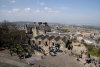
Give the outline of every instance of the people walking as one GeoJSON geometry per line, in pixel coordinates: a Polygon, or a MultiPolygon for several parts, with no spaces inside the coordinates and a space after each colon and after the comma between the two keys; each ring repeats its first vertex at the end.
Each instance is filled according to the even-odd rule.
{"type": "Polygon", "coordinates": [[[10,53],[12,57],[12,50],[10,53]]]}
{"type": "Polygon", "coordinates": [[[84,61],[84,66],[86,63],[86,61],[84,61]]]}

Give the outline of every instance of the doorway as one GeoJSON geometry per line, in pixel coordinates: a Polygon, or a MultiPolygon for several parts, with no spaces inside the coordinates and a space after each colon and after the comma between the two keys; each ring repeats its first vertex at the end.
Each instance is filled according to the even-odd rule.
{"type": "Polygon", "coordinates": [[[33,42],[32,40],[33,44],[35,43],[34,39],[33,42]]]}
{"type": "Polygon", "coordinates": [[[52,46],[54,46],[54,42],[52,42],[52,46]]]}
{"type": "Polygon", "coordinates": [[[47,41],[45,42],[45,46],[48,46],[47,41]]]}

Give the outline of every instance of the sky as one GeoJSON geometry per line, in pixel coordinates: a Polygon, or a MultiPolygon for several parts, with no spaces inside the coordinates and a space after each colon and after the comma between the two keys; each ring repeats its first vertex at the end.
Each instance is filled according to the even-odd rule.
{"type": "Polygon", "coordinates": [[[10,22],[17,21],[26,21],[41,22],[56,23],[71,24],[88,25],[99,25],[100,27],[100,0],[0,0],[0,22],[1,22],[5,20],[12,21],[10,22]]]}

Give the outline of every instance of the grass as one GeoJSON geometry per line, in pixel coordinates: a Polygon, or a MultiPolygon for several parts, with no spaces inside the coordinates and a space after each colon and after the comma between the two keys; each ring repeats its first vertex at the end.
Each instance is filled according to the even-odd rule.
{"type": "Polygon", "coordinates": [[[83,44],[87,47],[88,51],[88,54],[98,57],[100,57],[100,49],[96,49],[94,45],[85,43],[83,44]]]}
{"type": "Polygon", "coordinates": [[[89,54],[97,57],[100,57],[100,52],[99,54],[97,49],[93,49],[90,51],[88,51],[89,54]]]}

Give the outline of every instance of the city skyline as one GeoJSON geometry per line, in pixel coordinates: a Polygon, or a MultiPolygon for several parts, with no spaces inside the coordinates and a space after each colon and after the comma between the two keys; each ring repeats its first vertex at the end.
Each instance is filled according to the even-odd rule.
{"type": "Polygon", "coordinates": [[[100,3],[99,5],[100,1],[98,0],[58,0],[60,1],[56,0],[47,0],[49,1],[45,0],[0,0],[0,17],[1,15],[0,21],[6,20],[11,21],[31,21],[40,22],[38,21],[45,22],[53,22],[58,23],[75,24],[80,24],[84,25],[82,24],[89,25],[100,25],[100,17],[99,19],[100,15],[100,3]]]}

